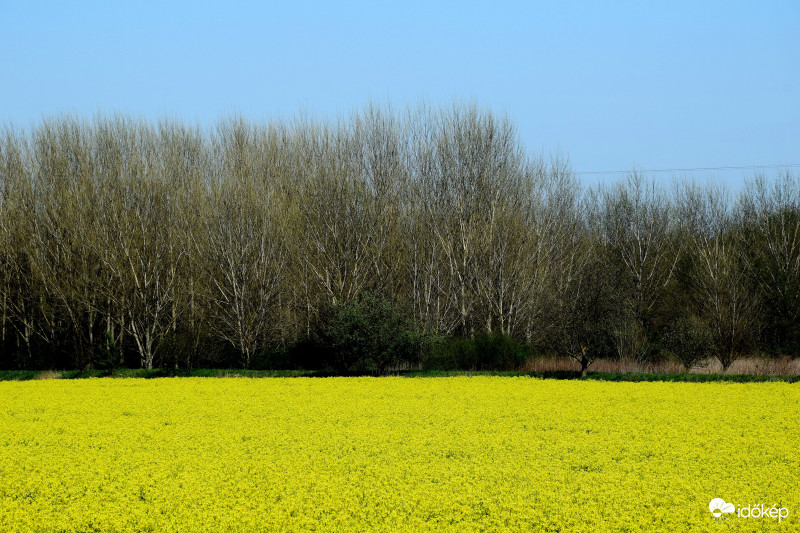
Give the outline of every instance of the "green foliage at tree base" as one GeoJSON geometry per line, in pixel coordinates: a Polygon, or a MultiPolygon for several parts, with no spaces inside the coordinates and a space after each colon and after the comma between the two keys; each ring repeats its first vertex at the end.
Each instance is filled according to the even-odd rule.
{"type": "Polygon", "coordinates": [[[422,363],[423,369],[428,370],[516,370],[524,364],[527,360],[535,355],[534,349],[511,336],[499,333],[489,333],[467,338],[448,338],[438,339],[432,345],[429,353],[422,363]]]}

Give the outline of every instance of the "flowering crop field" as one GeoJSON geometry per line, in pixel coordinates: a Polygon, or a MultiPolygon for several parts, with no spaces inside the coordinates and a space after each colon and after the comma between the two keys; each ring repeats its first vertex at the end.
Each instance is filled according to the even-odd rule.
{"type": "Polygon", "coordinates": [[[427,531],[800,531],[800,387],[784,383],[619,383],[499,377],[399,378],[353,378],[229,379],[199,378],[58,380],[0,383],[0,531],[427,531]],[[712,514],[708,503],[718,497],[736,512],[712,514]],[[788,516],[771,517],[768,509],[781,508],[788,516]],[[754,516],[758,504],[767,516],[754,516]]]}

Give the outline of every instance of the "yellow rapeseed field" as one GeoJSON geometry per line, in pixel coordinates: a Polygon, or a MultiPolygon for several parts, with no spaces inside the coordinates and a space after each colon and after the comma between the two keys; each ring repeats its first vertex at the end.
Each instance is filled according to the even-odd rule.
{"type": "Polygon", "coordinates": [[[726,384],[617,383],[498,377],[459,377],[455,378],[360,378],[218,379],[210,378],[61,380],[0,383],[0,531],[30,531],[409,531],[800,531],[800,386],[783,383],[726,384]],[[732,503],[737,512],[712,514],[708,503],[716,497],[732,503]],[[752,516],[760,504],[766,518],[736,514],[746,507],[752,516]],[[768,516],[773,506],[788,517],[768,516]]]}

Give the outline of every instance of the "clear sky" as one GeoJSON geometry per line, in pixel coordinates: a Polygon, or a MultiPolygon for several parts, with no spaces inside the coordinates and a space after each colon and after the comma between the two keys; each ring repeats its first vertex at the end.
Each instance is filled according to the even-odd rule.
{"type": "MultiPolygon", "coordinates": [[[[470,101],[511,117],[530,153],[558,150],[568,153],[575,171],[588,171],[800,164],[800,4],[798,0],[472,2],[332,2],[76,1],[0,0],[0,121],[27,127],[43,116],[64,112],[90,116],[98,111],[128,113],[149,118],[176,117],[208,125],[234,111],[252,119],[289,118],[301,111],[324,118],[342,115],[373,100],[401,107],[424,99],[433,104],[470,101]]],[[[735,188],[750,171],[735,170],[712,173],[735,188]]],[[[609,177],[586,174],[587,183],[609,177]]]]}

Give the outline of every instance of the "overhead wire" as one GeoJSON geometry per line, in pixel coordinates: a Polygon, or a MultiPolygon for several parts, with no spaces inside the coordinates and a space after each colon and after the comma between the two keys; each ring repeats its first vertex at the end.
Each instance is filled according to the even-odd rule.
{"type": "Polygon", "coordinates": [[[626,170],[585,171],[578,171],[574,174],[581,175],[625,174],[634,172],[649,173],[665,173],[688,172],[734,170],[776,169],[800,168],[800,163],[793,163],[791,164],[750,165],[742,166],[728,166],[706,167],[682,168],[658,169],[642,169],[634,168],[626,170]]]}

